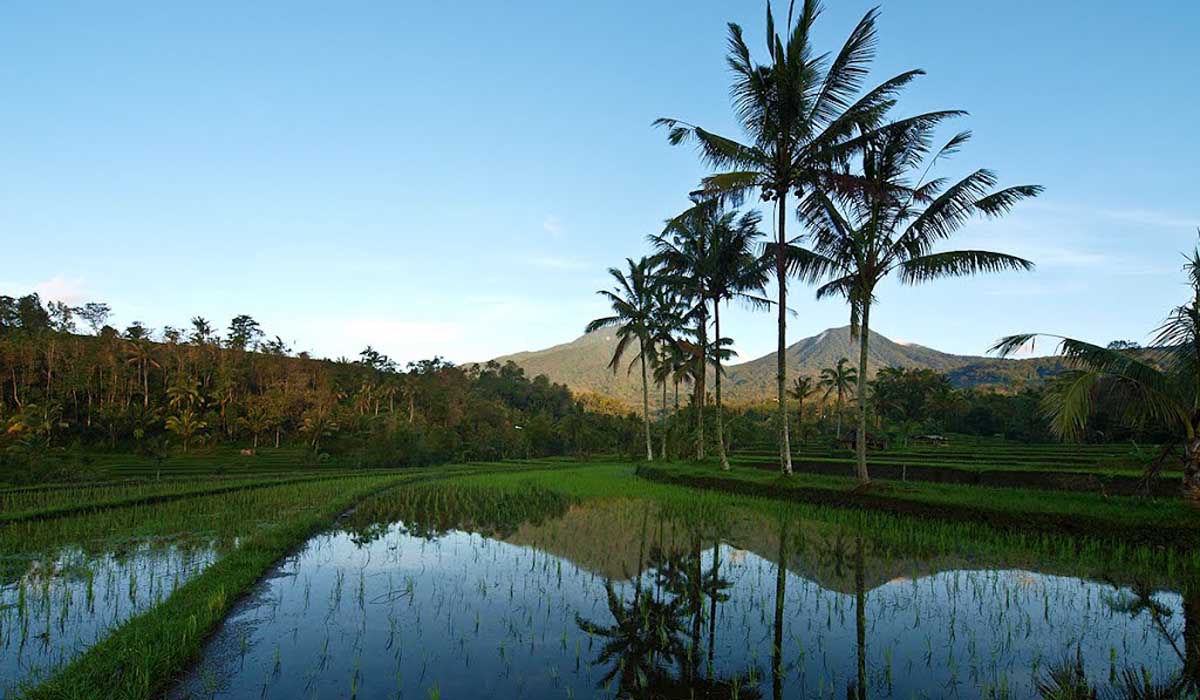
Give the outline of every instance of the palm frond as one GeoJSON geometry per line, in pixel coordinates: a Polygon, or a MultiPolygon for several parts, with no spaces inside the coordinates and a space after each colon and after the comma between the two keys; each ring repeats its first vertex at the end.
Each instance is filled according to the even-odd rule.
{"type": "Polygon", "coordinates": [[[945,277],[957,277],[1004,271],[1028,271],[1034,269],[1034,262],[1012,255],[987,251],[969,250],[961,250],[929,254],[902,261],[898,265],[901,282],[907,284],[915,284],[945,277]]]}
{"type": "Polygon", "coordinates": [[[809,120],[819,123],[827,123],[835,119],[850,106],[853,96],[858,93],[869,71],[869,66],[874,58],[878,40],[875,24],[878,16],[878,8],[872,8],[862,18],[831,63],[810,112],[809,120]]]}

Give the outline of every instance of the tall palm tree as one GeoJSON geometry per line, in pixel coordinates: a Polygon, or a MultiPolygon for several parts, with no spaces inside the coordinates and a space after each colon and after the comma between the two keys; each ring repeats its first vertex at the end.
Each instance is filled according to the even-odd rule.
{"type": "MultiPolygon", "coordinates": [[[[650,237],[650,241],[663,264],[665,281],[694,304],[689,315],[697,319],[696,332],[700,346],[715,368],[714,382],[717,449],[722,469],[730,469],[724,443],[722,404],[722,361],[733,352],[725,347],[730,341],[721,335],[720,312],[722,304],[737,300],[757,308],[768,308],[771,302],[762,296],[767,280],[767,268],[757,254],[761,233],[758,228],[762,217],[756,212],[747,212],[739,217],[735,211],[723,212],[719,199],[703,199],[697,196],[694,206],[668,222],[662,234],[650,237]],[[715,339],[713,343],[707,343],[708,308],[711,303],[715,339]]],[[[700,405],[704,406],[702,394],[707,372],[707,363],[697,375],[700,405]]]]}
{"type": "Polygon", "coordinates": [[[763,235],[758,229],[762,216],[757,212],[748,212],[737,218],[735,212],[729,212],[719,217],[712,231],[712,240],[709,249],[714,263],[709,267],[711,276],[708,285],[708,295],[712,302],[716,341],[713,354],[715,367],[714,387],[718,453],[723,471],[730,469],[724,443],[722,403],[722,360],[728,351],[723,346],[727,341],[721,334],[720,311],[722,304],[737,300],[756,308],[767,309],[771,303],[763,296],[768,278],[768,268],[758,256],[759,240],[763,235]]]}
{"type": "Polygon", "coordinates": [[[731,91],[736,115],[749,141],[745,144],[678,119],[660,118],[654,124],[668,128],[670,143],[696,142],[703,160],[722,172],[704,179],[703,188],[711,194],[732,197],[735,202],[756,190],[764,201],[775,201],[777,223],[775,240],[764,249],[778,284],[778,319],[777,376],[779,444],[783,473],[791,474],[786,397],[786,341],[787,281],[789,266],[804,259],[804,252],[786,232],[788,194],[798,195],[822,186],[833,163],[847,159],[861,144],[860,131],[877,127],[893,104],[896,94],[922,71],[908,71],[889,79],[857,99],[876,49],[876,9],[865,14],[836,55],[816,54],[812,41],[812,29],[821,10],[820,0],[805,0],[795,23],[790,10],[784,34],[777,33],[774,16],[768,3],[766,22],[768,62],[755,64],[739,25],[730,23],[728,63],[735,76],[731,91]]]}
{"type": "Polygon", "coordinates": [[[849,359],[844,357],[839,359],[835,367],[825,368],[821,370],[818,386],[825,390],[823,399],[827,400],[833,394],[836,398],[836,438],[841,439],[841,432],[843,408],[845,398],[850,392],[857,381],[859,376],[858,370],[849,365],[849,359]]]}
{"type": "Polygon", "coordinates": [[[866,463],[867,369],[870,335],[870,314],[877,287],[883,279],[895,273],[903,284],[918,284],[946,277],[958,277],[1010,270],[1031,270],[1034,263],[1012,255],[980,250],[935,251],[936,247],[975,216],[1000,217],[1020,201],[1038,195],[1042,187],[1023,185],[994,190],[998,178],[990,170],[980,169],[951,184],[948,179],[928,177],[938,161],[958,151],[971,135],[961,131],[934,153],[932,145],[938,118],[913,123],[897,123],[880,128],[868,138],[862,153],[861,172],[843,175],[837,195],[813,192],[801,207],[812,234],[811,245],[817,266],[832,279],[818,289],[817,297],[842,296],[849,302],[851,335],[859,341],[858,381],[857,478],[862,483],[870,482],[866,463]]]}
{"type": "Polygon", "coordinates": [[[1073,368],[1044,399],[1044,406],[1051,420],[1052,432],[1064,439],[1079,437],[1085,429],[1094,405],[1101,399],[1112,401],[1132,423],[1157,426],[1173,433],[1184,446],[1183,493],[1200,507],[1200,247],[1196,247],[1184,267],[1191,289],[1191,300],[1173,309],[1156,331],[1150,348],[1143,350],[1110,349],[1075,339],[1038,333],[1018,334],[1001,339],[991,350],[1006,357],[1033,345],[1038,336],[1047,336],[1058,340],[1057,351],[1073,368]]]}
{"type": "Polygon", "coordinates": [[[655,262],[643,256],[638,262],[627,258],[628,274],[616,268],[610,268],[609,273],[616,283],[612,290],[601,290],[597,292],[612,304],[613,315],[596,319],[588,324],[585,331],[589,333],[601,328],[616,326],[618,340],[609,366],[615,373],[631,341],[638,342],[638,353],[635,362],[640,360],[643,398],[643,418],[645,434],[647,461],[653,461],[653,455],[649,411],[649,394],[647,368],[647,355],[653,348],[652,334],[655,311],[655,262]]]}
{"type": "Polygon", "coordinates": [[[141,380],[143,392],[143,409],[149,408],[149,395],[148,380],[149,368],[153,367],[157,369],[161,367],[155,357],[154,346],[152,342],[145,338],[139,338],[128,342],[128,349],[126,357],[126,363],[137,367],[141,380]]]}
{"type": "Polygon", "coordinates": [[[655,346],[653,369],[653,378],[656,384],[660,384],[662,388],[661,431],[660,459],[666,461],[668,431],[667,414],[667,382],[674,380],[676,389],[675,411],[678,411],[678,385],[682,372],[682,366],[685,362],[685,354],[679,343],[679,338],[686,330],[686,304],[668,284],[658,283],[656,287],[656,295],[652,325],[652,340],[655,346]]]}
{"type": "Polygon", "coordinates": [[[811,376],[799,376],[794,379],[792,387],[788,391],[788,395],[797,401],[797,432],[802,430],[804,414],[804,404],[807,398],[815,394],[819,390],[811,376]]]}
{"type": "Polygon", "coordinates": [[[655,252],[654,261],[661,266],[660,280],[663,285],[669,286],[678,299],[686,305],[683,318],[694,323],[695,347],[684,347],[695,362],[693,369],[694,385],[694,405],[697,410],[696,459],[705,459],[704,422],[706,397],[708,342],[707,332],[711,277],[714,260],[711,250],[714,229],[720,216],[720,202],[715,199],[707,199],[693,192],[693,206],[666,222],[663,232],[647,237],[655,252]]]}

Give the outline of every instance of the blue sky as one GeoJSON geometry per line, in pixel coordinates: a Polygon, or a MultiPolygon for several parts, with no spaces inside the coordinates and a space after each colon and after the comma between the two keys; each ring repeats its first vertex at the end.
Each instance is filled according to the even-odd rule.
{"type": "MultiPolygon", "coordinates": [[[[705,172],[692,151],[668,146],[652,119],[674,115],[736,136],[727,96],[725,22],[743,23],[753,50],[761,49],[764,8],[757,2],[628,3],[214,2],[201,3],[9,2],[0,7],[0,293],[107,301],[120,324],[183,325],[197,313],[224,325],[236,313],[252,314],[271,333],[324,356],[352,355],[369,343],[403,361],[439,354],[461,362],[568,341],[605,309],[593,291],[608,284],[604,268],[646,251],[645,237],[687,204],[686,193],[705,172]]],[[[1047,193],[1001,222],[970,225],[956,242],[960,247],[989,247],[1026,256],[1040,264],[1036,273],[883,288],[872,325],[887,336],[959,353],[980,354],[999,335],[1026,330],[1060,331],[1096,340],[1142,338],[1183,295],[1180,252],[1193,246],[1200,221],[1200,97],[1200,6],[1183,0],[1117,4],[1078,1],[973,3],[968,13],[957,0],[884,1],[875,81],[916,66],[929,72],[901,101],[899,114],[937,108],[966,108],[975,139],[942,174],[985,166],[998,170],[1004,184],[1042,183],[1047,193]]],[[[774,349],[771,317],[733,309],[723,324],[746,360],[774,349]]],[[[842,304],[812,301],[807,290],[792,298],[791,341],[847,321],[842,304]]],[[[816,31],[818,46],[834,51],[871,2],[831,2],[816,31]]]]}

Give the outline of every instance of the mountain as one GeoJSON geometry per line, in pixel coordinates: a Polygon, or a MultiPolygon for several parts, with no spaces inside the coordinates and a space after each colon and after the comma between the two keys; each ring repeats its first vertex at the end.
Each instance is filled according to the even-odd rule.
{"type": "MultiPolygon", "coordinates": [[[[632,346],[617,373],[607,368],[617,341],[613,329],[600,329],[569,342],[541,350],[524,352],[495,358],[501,364],[511,361],[522,367],[528,376],[544,374],[554,382],[565,384],[575,392],[599,394],[635,406],[640,402],[640,369],[635,365],[632,372],[627,372],[629,363],[636,354],[636,345],[632,346]]],[[[1062,369],[1058,358],[1049,357],[1014,360],[950,354],[920,345],[899,343],[872,331],[868,352],[868,372],[872,374],[882,367],[923,368],[945,373],[956,386],[1010,389],[1017,385],[1038,382],[1062,369]]],[[[840,358],[847,357],[857,366],[858,344],[851,340],[849,327],[844,325],[795,342],[786,351],[789,378],[802,375],[817,376],[823,368],[834,366],[840,358]]],[[[723,388],[730,403],[749,403],[774,397],[776,361],[774,352],[755,359],[728,366],[723,388]]]]}

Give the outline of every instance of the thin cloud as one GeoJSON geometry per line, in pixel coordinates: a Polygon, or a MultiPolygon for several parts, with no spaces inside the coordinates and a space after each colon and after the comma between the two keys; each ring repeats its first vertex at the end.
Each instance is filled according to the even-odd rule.
{"type": "Polygon", "coordinates": [[[1190,217],[1167,212],[1163,212],[1135,209],[1102,209],[1095,213],[1107,218],[1149,226],[1167,228],[1182,228],[1193,229],[1200,228],[1200,216],[1190,217]]]}
{"type": "Polygon", "coordinates": [[[532,266],[545,269],[560,270],[566,271],[587,269],[588,265],[578,260],[559,256],[549,255],[540,255],[524,259],[526,263],[532,266]]]}
{"type": "Polygon", "coordinates": [[[62,275],[56,275],[51,278],[31,285],[26,283],[10,283],[0,284],[0,289],[17,290],[17,294],[37,293],[43,302],[56,301],[68,304],[77,304],[85,300],[84,282],[83,278],[69,278],[62,275]]]}
{"type": "Polygon", "coordinates": [[[561,239],[565,237],[566,233],[565,228],[561,220],[554,216],[547,216],[544,220],[542,226],[544,231],[549,234],[552,238],[561,239]]]}

